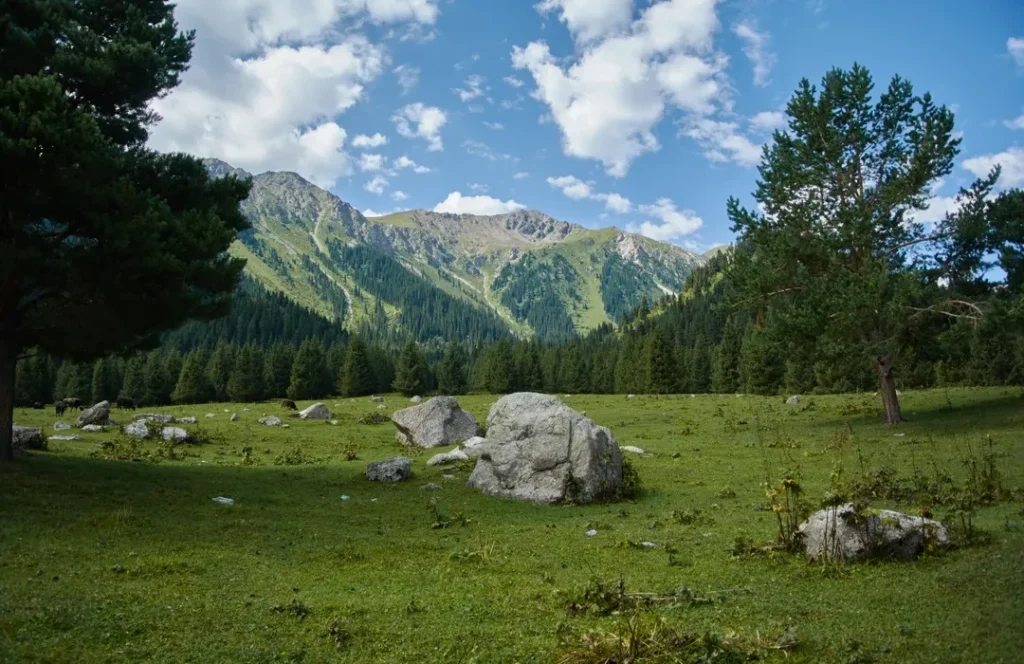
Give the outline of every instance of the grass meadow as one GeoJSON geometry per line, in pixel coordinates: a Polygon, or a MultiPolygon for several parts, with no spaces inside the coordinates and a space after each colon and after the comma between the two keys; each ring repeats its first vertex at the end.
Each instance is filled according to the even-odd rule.
{"type": "MultiPolygon", "coordinates": [[[[589,656],[580,644],[662,625],[721,642],[751,644],[761,662],[1021,662],[1024,645],[1024,400],[1019,388],[910,391],[901,399],[908,422],[894,428],[879,424],[878,399],[870,394],[804,397],[800,406],[786,406],[781,398],[712,395],[655,397],[571,396],[564,401],[612,430],[620,445],[641,446],[648,454],[629,456],[645,488],[636,500],[583,507],[533,505],[483,496],[464,486],[472,466],[427,467],[432,452],[399,449],[392,425],[358,422],[409,405],[405,399],[388,395],[384,411],[367,399],[328,399],[338,424],[284,418],[288,428],[261,426],[258,417],[287,414],[277,403],[213,404],[152,409],[180,416],[196,416],[207,443],[170,449],[149,441],[132,448],[113,428],[105,433],[55,432],[53,411],[16,410],[15,422],[52,434],[79,434],[82,441],[55,442],[0,471],[0,662],[566,662],[630,661],[589,656]],[[776,538],[776,524],[761,484],[788,469],[798,474],[808,504],[819,505],[840,462],[846,479],[875,480],[881,490],[871,504],[919,514],[921,507],[885,495],[896,477],[948,477],[957,484],[967,480],[966,455],[994,458],[1005,497],[973,512],[979,543],[908,563],[883,562],[848,566],[836,572],[788,554],[742,557],[731,553],[737,537],[765,543],[776,538]],[[691,599],[653,603],[640,626],[626,612],[573,611],[586,589],[620,580],[629,591],[691,599]],[[367,482],[363,474],[366,463],[400,454],[414,457],[414,478],[397,486],[367,482]],[[217,496],[233,498],[233,507],[214,502],[217,496]]],[[[496,397],[470,394],[459,401],[482,422],[496,397]]],[[[933,505],[935,519],[955,519],[947,505],[933,505]]],[[[126,424],[131,414],[114,412],[112,417],[126,424]]],[[[681,658],[635,661],[703,661],[681,658]]]]}

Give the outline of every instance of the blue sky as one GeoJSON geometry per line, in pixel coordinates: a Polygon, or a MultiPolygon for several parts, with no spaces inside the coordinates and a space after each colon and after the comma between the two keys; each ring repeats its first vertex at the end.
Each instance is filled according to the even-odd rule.
{"type": "Polygon", "coordinates": [[[539,0],[178,0],[180,26],[198,31],[193,64],[179,89],[154,105],[164,118],[150,139],[153,147],[221,158],[253,172],[292,169],[371,215],[412,208],[487,214],[524,206],[591,227],[616,226],[699,250],[731,240],[724,204],[731,194],[749,201],[761,145],[781,120],[781,110],[801,77],[817,81],[831,66],[867,65],[881,89],[896,72],[954,109],[964,145],[954,173],[936,186],[929,220],[953,208],[955,191],[998,162],[1004,166],[1002,187],[1024,186],[1024,5],[1018,1],[874,0],[539,0]]]}

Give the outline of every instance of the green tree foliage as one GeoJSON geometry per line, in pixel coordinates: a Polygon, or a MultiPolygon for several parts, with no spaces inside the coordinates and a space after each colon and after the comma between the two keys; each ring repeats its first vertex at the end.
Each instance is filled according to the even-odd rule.
{"type": "Polygon", "coordinates": [[[239,349],[227,386],[227,392],[230,399],[236,402],[253,402],[261,400],[264,396],[263,387],[264,354],[262,350],[257,344],[247,344],[239,349]]]}
{"type": "Polygon", "coordinates": [[[327,395],[333,387],[330,382],[330,374],[326,362],[326,353],[324,347],[318,339],[308,339],[299,346],[293,362],[291,377],[287,392],[288,397],[295,400],[320,398],[327,395]]]}
{"type": "Polygon", "coordinates": [[[395,369],[395,375],[392,387],[400,393],[408,397],[422,393],[425,380],[426,368],[423,356],[418,345],[414,340],[410,339],[403,348],[395,369]]]}
{"type": "Polygon", "coordinates": [[[712,354],[712,365],[710,391],[718,393],[735,393],[739,388],[739,363],[743,336],[736,316],[730,316],[726,321],[721,341],[716,345],[712,354]]]}
{"type": "Polygon", "coordinates": [[[454,341],[448,343],[445,349],[442,361],[437,372],[439,392],[444,395],[461,395],[466,393],[468,380],[466,354],[462,347],[454,341]]]}
{"type": "Polygon", "coordinates": [[[519,379],[519,389],[536,392],[543,390],[544,384],[544,379],[539,349],[536,343],[524,343],[517,346],[518,351],[516,357],[517,375],[519,379]]]}
{"type": "Polygon", "coordinates": [[[360,336],[353,336],[349,344],[342,373],[340,388],[342,395],[346,397],[356,397],[371,394],[375,388],[369,354],[366,344],[360,336]]]}
{"type": "Polygon", "coordinates": [[[220,343],[212,355],[207,370],[207,377],[216,401],[228,401],[227,385],[234,367],[236,346],[225,343],[220,343]]]}
{"type": "Polygon", "coordinates": [[[666,331],[660,330],[648,336],[645,352],[645,359],[647,379],[645,391],[654,394],[666,394],[676,392],[678,387],[679,367],[676,360],[673,344],[666,331]]]}
{"type": "Polygon", "coordinates": [[[144,384],[144,391],[140,402],[145,405],[165,405],[170,403],[170,397],[176,382],[176,376],[172,377],[165,358],[158,349],[147,353],[143,370],[144,384]]]}
{"type": "MultiPolygon", "coordinates": [[[[125,362],[125,370],[122,388],[120,396],[130,398],[134,400],[138,403],[142,403],[146,393],[146,382],[145,369],[146,357],[141,354],[135,354],[125,362]]],[[[59,399],[62,395],[55,391],[55,398],[59,399]]]]}
{"type": "Polygon", "coordinates": [[[0,460],[10,460],[16,360],[23,350],[36,345],[45,352],[84,361],[137,345],[155,343],[157,334],[189,318],[208,318],[224,313],[244,263],[225,253],[238,232],[248,226],[238,207],[250,186],[232,177],[212,181],[200,160],[183,154],[158,154],[145,148],[149,127],[159,119],[148,103],[176,86],[190,59],[193,35],[180,33],[173,18],[174,5],[163,1],[58,0],[5,4],[0,35],[0,158],[5,173],[0,183],[0,395],[0,460]],[[74,321],[74,334],[68,334],[68,321],[74,321]]]}
{"type": "Polygon", "coordinates": [[[91,396],[91,381],[92,375],[91,366],[74,362],[64,362],[57,373],[54,391],[57,399],[74,398],[80,399],[84,402],[89,400],[91,396]]]}
{"type": "Polygon", "coordinates": [[[111,402],[116,400],[121,390],[122,377],[121,373],[122,365],[118,358],[100,358],[94,363],[91,384],[91,403],[97,403],[104,400],[111,402]]]}
{"type": "Polygon", "coordinates": [[[209,363],[210,355],[205,349],[199,348],[190,352],[186,355],[172,395],[172,401],[179,404],[202,403],[210,401],[215,397],[207,373],[207,367],[209,363]]]}
{"type": "Polygon", "coordinates": [[[291,380],[292,368],[294,353],[291,347],[276,342],[266,354],[264,364],[264,392],[267,397],[278,398],[285,396],[291,380]]]}
{"type": "Polygon", "coordinates": [[[704,335],[699,333],[693,346],[687,353],[686,376],[689,391],[696,393],[705,393],[710,389],[711,373],[711,350],[704,335]]]}
{"type": "Polygon", "coordinates": [[[487,363],[486,384],[487,391],[496,394],[506,394],[511,391],[516,381],[514,360],[511,348],[507,339],[501,339],[495,344],[491,346],[486,358],[487,363]]]}
{"type": "Polygon", "coordinates": [[[732,276],[738,303],[774,317],[773,323],[791,343],[807,343],[820,337],[863,347],[878,375],[886,422],[901,421],[893,367],[901,346],[901,330],[921,300],[920,278],[914,267],[915,251],[927,238],[927,227],[913,219],[914,211],[922,209],[932,183],[950,172],[960,143],[953,135],[953,115],[947,108],[936,106],[929,95],[915,96],[910,83],[896,76],[877,100],[872,98],[873,82],[867,70],[856,65],[849,71],[834,69],[824,76],[820,89],[803,79],[787,107],[788,131],[777,131],[763,158],[755,198],[762,211],[747,210],[732,198],[727,209],[741,242],[749,243],[754,251],[738,253],[732,276]]]}
{"type": "Polygon", "coordinates": [[[746,329],[741,354],[741,378],[744,391],[748,393],[759,394],[773,394],[777,392],[782,380],[783,366],[767,331],[754,325],[750,325],[746,329]]]}

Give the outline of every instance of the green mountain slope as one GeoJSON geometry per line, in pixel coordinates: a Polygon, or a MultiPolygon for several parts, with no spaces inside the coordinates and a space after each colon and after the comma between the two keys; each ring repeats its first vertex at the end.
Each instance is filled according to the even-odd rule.
{"type": "MultiPolygon", "coordinates": [[[[233,254],[248,259],[247,273],[271,291],[280,292],[303,305],[342,322],[349,328],[388,329],[398,334],[411,333],[421,340],[443,337],[474,341],[492,339],[508,332],[551,340],[562,339],[620,319],[645,297],[652,301],[682,288],[689,272],[707,259],[677,247],[611,228],[595,230],[556,220],[538,211],[520,211],[494,216],[456,215],[417,210],[368,219],[341,199],[292,173],[265,173],[253,176],[253,189],[243,208],[254,225],[230,248],[233,254]]],[[[247,174],[217,160],[206,162],[214,177],[228,173],[247,174]]]]}

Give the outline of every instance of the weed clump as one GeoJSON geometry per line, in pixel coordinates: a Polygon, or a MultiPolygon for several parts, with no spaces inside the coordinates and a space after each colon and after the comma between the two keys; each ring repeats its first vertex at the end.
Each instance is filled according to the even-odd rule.
{"type": "Polygon", "coordinates": [[[375,412],[361,417],[357,419],[357,424],[370,425],[379,425],[388,423],[392,420],[388,416],[380,412],[375,412]]]}

